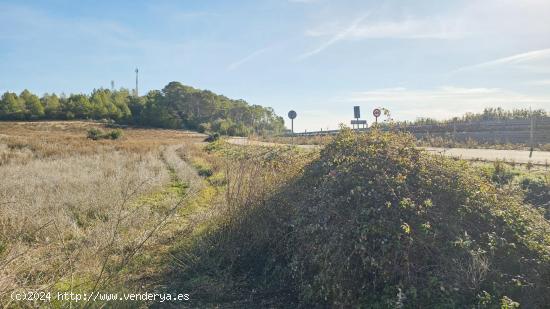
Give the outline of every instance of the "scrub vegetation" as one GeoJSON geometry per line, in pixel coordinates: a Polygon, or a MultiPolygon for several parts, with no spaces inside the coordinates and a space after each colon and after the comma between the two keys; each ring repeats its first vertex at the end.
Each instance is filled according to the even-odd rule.
{"type": "MultiPolygon", "coordinates": [[[[358,134],[346,128],[323,148],[304,150],[291,146],[271,147],[230,145],[221,138],[203,143],[205,137],[181,131],[124,128],[120,139],[87,139],[89,129],[108,130],[104,124],[87,122],[0,123],[0,176],[11,181],[0,182],[0,300],[3,306],[18,306],[9,300],[9,292],[20,288],[61,291],[189,292],[190,301],[183,303],[141,302],[141,307],[242,308],[309,308],[313,307],[406,308],[543,308],[550,300],[550,222],[546,219],[549,201],[549,172],[541,168],[535,170],[500,162],[492,163],[468,162],[430,154],[418,148],[410,134],[376,131],[358,134]]],[[[53,303],[52,307],[80,307],[84,304],[53,303]]],[[[93,303],[84,306],[101,307],[110,303],[93,303]]]]}
{"type": "Polygon", "coordinates": [[[524,185],[529,177],[515,173],[500,165],[482,166],[429,154],[415,147],[414,139],[409,135],[375,131],[367,134],[358,134],[345,130],[319,152],[304,153],[292,148],[265,149],[252,147],[242,148],[215,143],[210,146],[214,169],[225,170],[227,181],[223,215],[213,219],[212,226],[179,246],[174,254],[181,262],[168,276],[174,287],[183,287],[192,291],[201,306],[223,305],[233,307],[319,307],[412,308],[426,307],[457,308],[471,307],[480,308],[543,308],[550,299],[550,225],[531,197],[548,202],[538,185],[522,190],[516,184],[524,185]]]}

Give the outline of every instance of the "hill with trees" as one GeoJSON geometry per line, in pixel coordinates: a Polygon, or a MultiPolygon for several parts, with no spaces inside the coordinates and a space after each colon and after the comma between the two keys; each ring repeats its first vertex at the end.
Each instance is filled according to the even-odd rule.
{"type": "Polygon", "coordinates": [[[284,131],[284,122],[282,117],[276,115],[272,108],[249,104],[243,100],[234,100],[207,90],[201,90],[172,81],[161,90],[152,90],[144,96],[138,97],[131,95],[128,90],[122,89],[113,91],[106,89],[95,89],[90,95],[80,94],[63,95],[45,94],[40,98],[26,89],[19,94],[5,91],[0,100],[0,120],[36,120],[109,119],[121,124],[128,124],[176,129],[184,128],[204,132],[217,132],[221,134],[244,136],[254,133],[258,134],[277,133],[284,131]]]}

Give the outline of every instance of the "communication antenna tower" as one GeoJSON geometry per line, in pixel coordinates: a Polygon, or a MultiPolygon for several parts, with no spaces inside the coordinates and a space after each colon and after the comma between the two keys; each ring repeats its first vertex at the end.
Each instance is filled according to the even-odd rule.
{"type": "Polygon", "coordinates": [[[137,67],[135,70],[136,75],[136,79],[135,94],[136,97],[139,96],[138,87],[138,73],[139,71],[137,67]]]}

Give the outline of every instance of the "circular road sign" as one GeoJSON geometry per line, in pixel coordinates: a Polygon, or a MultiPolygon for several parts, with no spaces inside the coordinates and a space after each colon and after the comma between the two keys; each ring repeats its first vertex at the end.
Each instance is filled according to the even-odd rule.
{"type": "Polygon", "coordinates": [[[373,114],[375,117],[379,117],[381,114],[381,110],[377,108],[376,107],[373,111],[373,114]]]}
{"type": "Polygon", "coordinates": [[[288,117],[291,119],[295,119],[297,115],[297,113],[293,110],[292,110],[288,112],[288,117]]]}

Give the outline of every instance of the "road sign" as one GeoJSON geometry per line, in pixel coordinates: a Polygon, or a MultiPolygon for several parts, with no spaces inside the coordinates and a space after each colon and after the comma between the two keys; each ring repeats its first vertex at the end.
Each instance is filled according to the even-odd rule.
{"type": "Polygon", "coordinates": [[[297,113],[293,110],[292,110],[288,112],[288,117],[291,119],[295,119],[297,115],[297,113]]]}
{"type": "Polygon", "coordinates": [[[373,111],[373,114],[375,118],[380,117],[381,113],[381,110],[377,108],[376,107],[373,111]]]}
{"type": "Polygon", "coordinates": [[[354,125],[362,125],[360,124],[366,125],[367,123],[367,121],[365,120],[351,120],[351,124],[354,125]]]}
{"type": "Polygon", "coordinates": [[[360,115],[360,107],[358,106],[354,106],[354,118],[358,119],[361,118],[360,115]]]}
{"type": "Polygon", "coordinates": [[[294,134],[293,121],[297,116],[297,113],[293,110],[291,110],[288,112],[288,116],[291,120],[291,130],[292,134],[294,134]]]}

